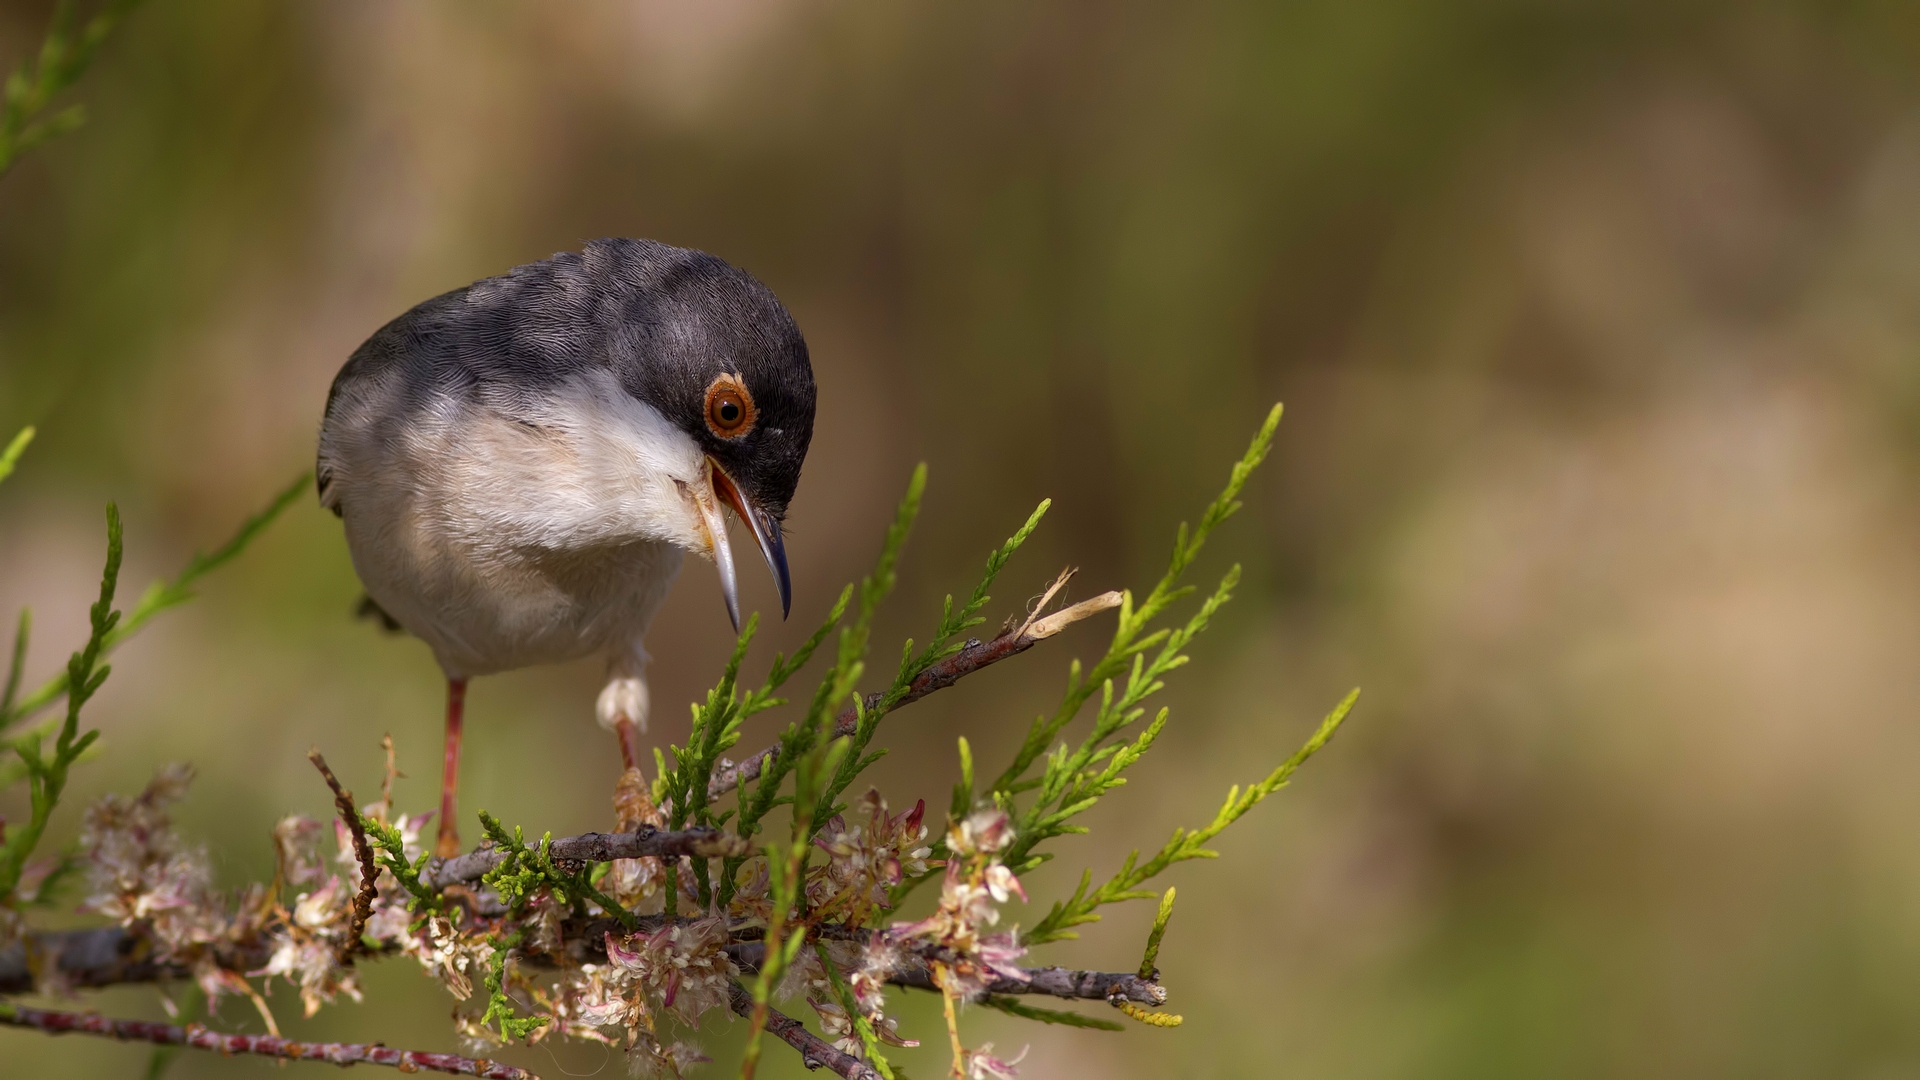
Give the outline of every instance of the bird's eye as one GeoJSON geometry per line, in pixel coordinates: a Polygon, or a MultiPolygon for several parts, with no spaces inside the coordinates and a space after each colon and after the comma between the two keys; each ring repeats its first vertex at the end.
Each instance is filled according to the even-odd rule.
{"type": "Polygon", "coordinates": [[[738,377],[730,374],[724,374],[713,380],[706,392],[706,422],[712,432],[722,438],[731,439],[743,436],[752,428],[755,418],[755,410],[751,395],[738,377]]]}

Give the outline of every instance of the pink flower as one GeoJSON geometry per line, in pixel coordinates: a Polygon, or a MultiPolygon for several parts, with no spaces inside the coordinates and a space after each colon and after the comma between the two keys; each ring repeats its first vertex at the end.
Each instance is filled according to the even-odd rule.
{"type": "Polygon", "coordinates": [[[1016,1066],[1025,1058],[1029,1048],[1024,1048],[1011,1062],[1000,1059],[992,1055],[993,1043],[985,1043],[977,1050],[964,1052],[963,1058],[968,1080],[1017,1080],[1016,1066]]]}
{"type": "Polygon", "coordinates": [[[961,856],[970,856],[978,854],[991,854],[1002,850],[1015,838],[1009,814],[996,807],[985,807],[975,811],[966,818],[950,827],[947,840],[949,849],[961,856]]]}
{"type": "Polygon", "coordinates": [[[723,949],[730,938],[725,920],[717,917],[686,923],[670,924],[651,934],[634,934],[623,940],[610,933],[605,938],[607,953],[619,984],[639,988],[651,1006],[673,1011],[688,1026],[697,1026],[700,1015],[714,1008],[727,1008],[731,979],[738,971],[723,949]]]}
{"type": "Polygon", "coordinates": [[[1005,903],[1011,893],[1017,893],[1024,902],[1028,899],[1021,884],[1012,872],[1004,865],[996,863],[987,868],[984,875],[987,888],[996,902],[1005,903]]]}
{"type": "Polygon", "coordinates": [[[870,909],[890,907],[889,890],[908,877],[926,873],[931,848],[925,844],[924,799],[903,815],[888,815],[886,803],[877,790],[869,790],[858,803],[866,812],[863,820],[851,825],[843,814],[830,819],[813,842],[829,855],[828,863],[811,871],[807,887],[809,905],[814,911],[843,913],[849,921],[861,922],[870,909]]]}
{"type": "Polygon", "coordinates": [[[81,910],[101,913],[122,923],[145,922],[166,959],[184,958],[186,952],[223,939],[229,919],[211,885],[211,869],[205,850],[187,848],[173,831],[165,806],[181,797],[193,775],[184,765],[166,765],[138,798],[107,794],[93,804],[82,819],[81,846],[91,888],[81,910]]]}
{"type": "Polygon", "coordinates": [[[997,905],[1015,894],[1025,899],[1024,889],[1010,869],[995,860],[995,854],[1013,840],[1011,822],[1003,810],[982,809],[949,828],[948,843],[957,856],[949,861],[937,910],[919,922],[894,925],[886,936],[896,942],[916,939],[929,942],[957,955],[957,959],[940,964],[951,991],[970,999],[985,993],[996,979],[1005,978],[1024,981],[1028,978],[1015,962],[1026,953],[1013,932],[990,934],[984,932],[1000,920],[997,905]]]}
{"type": "Polygon", "coordinates": [[[325,875],[318,853],[318,844],[322,825],[310,817],[291,815],[280,820],[274,827],[272,833],[278,870],[284,883],[295,887],[318,883],[325,875]]]}

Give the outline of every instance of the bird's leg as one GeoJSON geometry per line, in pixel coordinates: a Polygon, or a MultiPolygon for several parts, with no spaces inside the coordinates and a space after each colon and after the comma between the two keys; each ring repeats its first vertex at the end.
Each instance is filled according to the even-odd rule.
{"type": "Polygon", "coordinates": [[[637,725],[631,720],[621,716],[615,722],[615,733],[619,742],[623,764],[623,771],[631,771],[639,769],[642,758],[639,740],[640,732],[637,725]]]}
{"type": "Polygon", "coordinates": [[[444,859],[461,854],[461,846],[456,825],[456,798],[459,757],[461,745],[466,678],[449,677],[444,747],[443,780],[436,854],[444,859]]]}
{"type": "Polygon", "coordinates": [[[624,770],[639,769],[644,760],[640,743],[640,734],[645,731],[649,712],[649,696],[643,673],[647,658],[645,652],[636,645],[629,651],[615,656],[609,666],[609,680],[598,699],[596,713],[600,724],[614,733],[619,741],[624,770]]]}

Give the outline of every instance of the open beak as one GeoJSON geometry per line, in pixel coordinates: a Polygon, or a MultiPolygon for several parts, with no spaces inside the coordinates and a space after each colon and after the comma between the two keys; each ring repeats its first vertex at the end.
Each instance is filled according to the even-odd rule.
{"type": "MultiPolygon", "coordinates": [[[[779,522],[751,503],[718,463],[708,458],[709,476],[715,501],[726,503],[750,529],[775,580],[782,604],[783,620],[790,610],[791,594],[790,578],[779,522]]],[[[728,612],[737,634],[740,624],[736,574],[723,518],[715,502],[697,499],[713,544],[713,555],[720,577],[728,612]]]]}

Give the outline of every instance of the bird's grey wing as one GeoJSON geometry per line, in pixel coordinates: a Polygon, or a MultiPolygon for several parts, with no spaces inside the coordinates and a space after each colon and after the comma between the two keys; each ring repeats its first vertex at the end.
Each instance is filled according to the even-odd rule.
{"type": "Polygon", "coordinates": [[[464,397],[488,379],[489,356],[497,352],[504,314],[495,304],[475,303],[472,295],[484,282],[447,292],[423,302],[383,326],[354,352],[335,378],[326,405],[317,454],[316,481],[321,504],[341,515],[344,485],[350,485],[356,474],[387,458],[387,451],[404,439],[407,425],[436,398],[464,397]]]}
{"type": "Polygon", "coordinates": [[[495,410],[512,417],[540,399],[547,388],[603,361],[606,312],[596,319],[596,291],[580,254],[563,253],[427,300],[382,327],[353,354],[332,384],[321,432],[316,479],[322,505],[341,513],[340,484],[351,482],[353,445],[379,447],[401,438],[410,417],[448,396],[476,398],[495,410]],[[348,427],[355,429],[352,439],[340,438],[348,427]]]}

